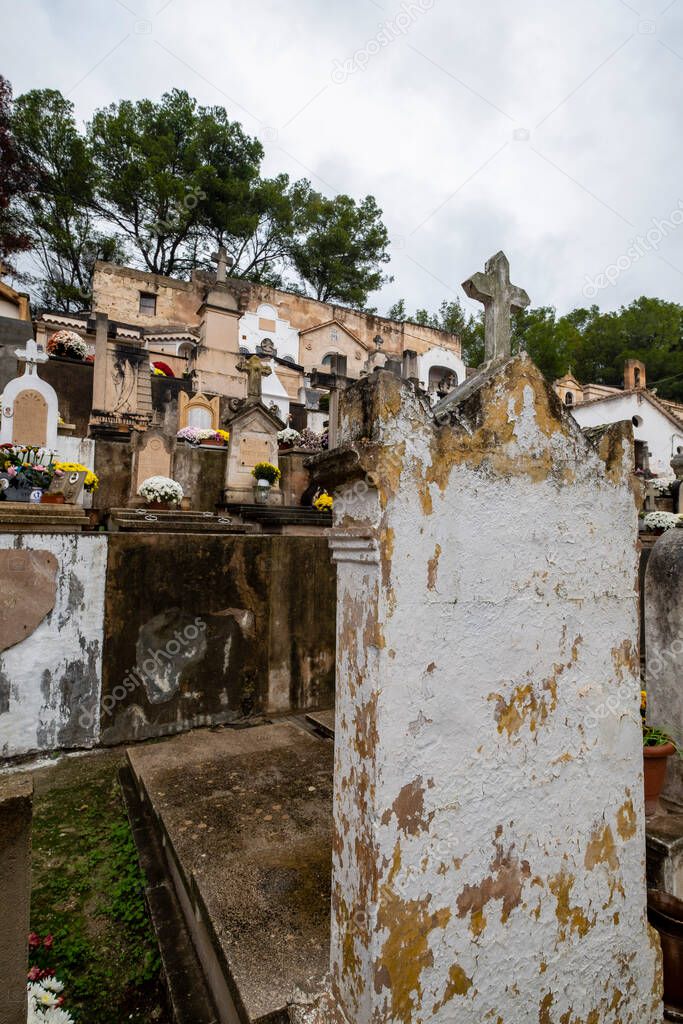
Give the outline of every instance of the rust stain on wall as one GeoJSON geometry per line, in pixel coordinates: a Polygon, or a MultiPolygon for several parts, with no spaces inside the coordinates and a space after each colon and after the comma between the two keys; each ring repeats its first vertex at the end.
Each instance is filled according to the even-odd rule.
{"type": "Polygon", "coordinates": [[[473,985],[472,979],[466,973],[459,964],[455,963],[449,969],[447,985],[443,997],[432,1007],[432,1013],[435,1014],[447,1003],[451,1001],[455,996],[465,996],[473,985]]]}
{"type": "Polygon", "coordinates": [[[430,591],[434,590],[436,586],[437,575],[439,562],[442,550],[440,544],[436,543],[433,556],[428,560],[427,573],[427,586],[430,591]]]}
{"type": "Polygon", "coordinates": [[[637,817],[630,794],[630,790],[627,789],[627,799],[618,810],[616,817],[618,835],[625,841],[630,839],[636,834],[637,828],[637,817]]]}
{"type": "Polygon", "coordinates": [[[385,811],[381,820],[383,825],[387,825],[391,819],[392,813],[396,818],[398,827],[404,834],[413,836],[428,830],[434,816],[434,812],[425,815],[425,808],[424,804],[425,790],[422,776],[418,776],[415,780],[403,787],[394,801],[391,808],[385,811]]]}
{"type": "Polygon", "coordinates": [[[584,862],[587,869],[592,870],[600,864],[604,864],[612,871],[616,871],[619,866],[619,862],[616,851],[613,832],[608,824],[593,832],[586,851],[584,862]]]}
{"type": "Polygon", "coordinates": [[[477,885],[466,885],[457,898],[458,917],[463,918],[470,914],[470,930],[474,936],[480,935],[486,928],[486,918],[483,910],[491,900],[502,900],[501,922],[506,923],[513,909],[520,904],[525,880],[531,875],[529,863],[525,860],[521,862],[514,851],[514,843],[505,852],[498,836],[494,843],[496,853],[490,864],[491,875],[487,876],[477,885]]]}
{"type": "Polygon", "coordinates": [[[571,893],[576,879],[563,868],[559,873],[551,877],[548,882],[549,889],[555,897],[557,904],[555,913],[559,924],[559,940],[564,941],[567,937],[575,932],[583,938],[594,925],[596,918],[589,920],[581,906],[571,906],[571,893]]]}
{"type": "Polygon", "coordinates": [[[386,929],[389,933],[383,944],[381,953],[375,965],[375,987],[378,992],[385,988],[390,992],[391,1018],[406,1024],[411,1024],[415,1010],[421,1006],[423,994],[421,975],[424,969],[433,965],[433,955],[429,945],[429,936],[436,929],[444,929],[452,916],[449,907],[430,912],[431,895],[416,900],[405,900],[391,888],[384,889],[384,898],[379,905],[377,922],[380,929],[386,929]]]}
{"type": "Polygon", "coordinates": [[[555,664],[551,675],[542,681],[540,692],[536,692],[532,682],[518,685],[507,700],[501,693],[490,693],[487,700],[496,702],[494,713],[499,734],[505,731],[510,739],[519,732],[523,725],[527,722],[530,732],[535,732],[537,728],[545,723],[549,715],[557,709],[558,678],[576,662],[582,638],[578,636],[574,642],[570,661],[563,664],[555,664]]]}

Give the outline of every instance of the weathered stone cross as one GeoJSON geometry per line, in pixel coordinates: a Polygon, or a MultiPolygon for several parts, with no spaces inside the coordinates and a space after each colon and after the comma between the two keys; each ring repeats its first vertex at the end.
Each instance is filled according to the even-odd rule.
{"type": "Polygon", "coordinates": [[[227,251],[224,246],[220,246],[218,250],[211,255],[211,260],[217,263],[216,282],[225,282],[227,275],[227,269],[233,266],[234,262],[233,258],[227,255],[227,251]]]}
{"type": "Polygon", "coordinates": [[[528,294],[522,289],[510,283],[510,265],[506,256],[502,251],[491,257],[486,263],[484,273],[476,273],[461,285],[467,296],[483,303],[485,311],[485,362],[489,363],[495,360],[509,357],[511,353],[511,311],[525,308],[530,302],[528,294]]]}
{"type": "Polygon", "coordinates": [[[248,374],[247,387],[247,402],[251,404],[262,401],[262,377],[270,375],[272,371],[270,367],[263,364],[258,356],[254,355],[248,358],[242,358],[236,365],[237,370],[248,374]]]}

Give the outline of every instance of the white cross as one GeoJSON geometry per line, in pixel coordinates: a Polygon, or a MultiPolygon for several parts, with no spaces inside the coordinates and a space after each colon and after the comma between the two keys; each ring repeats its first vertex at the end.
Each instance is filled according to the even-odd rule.
{"type": "Polygon", "coordinates": [[[15,350],[15,354],[17,358],[25,361],[25,366],[24,375],[37,375],[37,365],[46,362],[49,358],[42,345],[37,343],[34,339],[27,339],[25,350],[15,350]]]}

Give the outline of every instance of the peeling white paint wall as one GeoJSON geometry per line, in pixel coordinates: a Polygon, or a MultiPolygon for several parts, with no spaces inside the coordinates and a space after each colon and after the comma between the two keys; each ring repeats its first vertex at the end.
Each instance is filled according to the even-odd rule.
{"type": "Polygon", "coordinates": [[[107,537],[102,535],[60,534],[0,534],[0,549],[32,549],[52,552],[58,560],[57,587],[55,606],[32,634],[0,654],[0,685],[6,698],[2,705],[7,708],[0,716],[0,757],[6,757],[62,747],[92,747],[98,740],[107,548],[107,537]]]}
{"type": "Polygon", "coordinates": [[[522,356],[490,378],[476,398],[448,407],[455,421],[438,430],[418,397],[387,375],[354,386],[345,396],[341,439],[354,444],[368,476],[336,491],[333,549],[338,566],[337,696],[332,948],[333,992],[353,1024],[451,1024],[654,1024],[662,1015],[658,951],[646,926],[645,855],[637,639],[637,513],[629,485],[632,445],[620,434],[606,465],[559,406],[530,360],[522,356]],[[375,409],[375,423],[368,425],[367,408],[375,409]],[[605,703],[618,694],[615,711],[605,703]]]}

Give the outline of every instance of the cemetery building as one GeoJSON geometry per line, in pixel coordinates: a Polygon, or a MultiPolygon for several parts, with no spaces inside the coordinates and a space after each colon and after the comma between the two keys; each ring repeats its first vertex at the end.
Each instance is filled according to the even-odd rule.
{"type": "Polygon", "coordinates": [[[628,360],[625,365],[623,388],[593,384],[581,385],[571,373],[554,382],[555,391],[582,428],[590,428],[630,420],[633,426],[636,449],[636,467],[642,470],[648,469],[654,476],[671,477],[670,460],[683,451],[683,405],[659,398],[656,393],[647,387],[646,366],[638,360],[628,360]]]}

